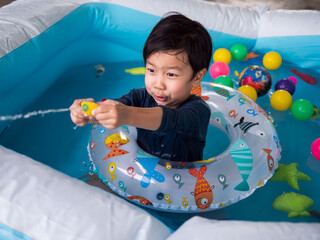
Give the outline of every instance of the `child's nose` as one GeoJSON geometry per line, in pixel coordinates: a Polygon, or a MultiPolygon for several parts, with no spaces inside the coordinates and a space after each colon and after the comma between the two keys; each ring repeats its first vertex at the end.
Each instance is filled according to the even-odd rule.
{"type": "Polygon", "coordinates": [[[160,89],[164,89],[165,88],[164,77],[160,76],[158,76],[155,83],[155,88],[160,89]]]}

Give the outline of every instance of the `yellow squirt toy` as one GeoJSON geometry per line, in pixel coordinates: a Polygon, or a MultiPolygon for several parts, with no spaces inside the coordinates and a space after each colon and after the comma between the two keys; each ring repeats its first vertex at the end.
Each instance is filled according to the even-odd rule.
{"type": "Polygon", "coordinates": [[[83,112],[87,114],[85,115],[92,116],[93,116],[91,112],[93,112],[91,111],[99,106],[99,105],[93,102],[89,102],[85,101],[83,102],[81,102],[81,107],[83,112]]]}

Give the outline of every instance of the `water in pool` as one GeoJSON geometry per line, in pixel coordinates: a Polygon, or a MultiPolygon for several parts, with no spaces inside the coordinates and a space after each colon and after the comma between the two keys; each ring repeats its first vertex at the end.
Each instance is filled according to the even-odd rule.
{"type": "MultiPolygon", "coordinates": [[[[277,70],[270,71],[273,81],[273,86],[267,95],[258,98],[257,102],[271,117],[277,130],[282,148],[281,164],[299,163],[298,170],[309,175],[312,181],[299,181],[300,191],[296,190],[284,182],[274,182],[268,181],[264,187],[258,189],[249,197],[223,209],[214,211],[196,214],[211,219],[249,220],[258,221],[281,221],[304,222],[319,222],[319,218],[313,216],[306,218],[288,218],[286,213],[275,210],[271,206],[275,198],[285,192],[294,192],[308,196],[314,200],[315,204],[314,209],[320,211],[320,195],[318,191],[320,187],[320,162],[311,155],[311,143],[320,136],[320,117],[306,121],[299,121],[293,118],[289,110],[282,112],[274,110],[270,105],[270,97],[274,90],[275,81],[285,77],[296,76],[298,81],[292,101],[302,98],[309,100],[316,106],[320,107],[319,84],[313,86],[308,79],[315,77],[319,82],[320,76],[311,70],[300,69],[292,65],[284,64],[277,70]],[[303,80],[292,72],[308,74],[311,78],[307,77],[303,80]]],[[[90,133],[90,126],[80,127],[75,128],[69,117],[69,112],[62,112],[33,117],[26,119],[20,119],[9,123],[5,131],[0,135],[0,144],[31,157],[73,177],[79,178],[89,173],[91,169],[88,159],[86,147],[90,133]]],[[[40,110],[68,108],[74,99],[91,97],[98,101],[104,98],[115,98],[127,93],[130,89],[144,87],[144,76],[127,73],[125,69],[143,67],[143,62],[101,63],[105,68],[105,73],[100,77],[95,76],[97,72],[94,65],[77,66],[63,73],[51,87],[35,101],[24,110],[25,113],[40,110]]],[[[229,145],[228,137],[221,131],[209,126],[206,147],[204,151],[205,160],[223,152],[229,145]]],[[[186,213],[166,213],[154,210],[145,209],[158,218],[174,230],[185,221],[195,215],[186,213]]],[[[256,64],[261,65],[261,60],[255,61],[250,60],[238,62],[232,61],[230,65],[231,71],[230,75],[234,80],[235,88],[238,87],[234,71],[240,72],[247,66],[256,64]]],[[[212,81],[208,73],[203,81],[212,81]]]]}

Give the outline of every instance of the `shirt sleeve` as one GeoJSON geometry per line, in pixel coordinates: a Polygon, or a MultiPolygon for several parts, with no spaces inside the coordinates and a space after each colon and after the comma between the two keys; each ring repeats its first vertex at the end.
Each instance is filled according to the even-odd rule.
{"type": "Polygon", "coordinates": [[[158,130],[154,131],[160,134],[165,134],[173,131],[180,135],[191,136],[198,136],[205,139],[207,131],[211,112],[209,106],[201,99],[196,99],[186,103],[182,106],[176,109],[173,109],[162,106],[160,106],[163,110],[163,115],[161,124],[158,130]]]}
{"type": "Polygon", "coordinates": [[[115,99],[114,100],[122,103],[128,106],[141,107],[143,107],[144,99],[146,98],[144,89],[132,89],[129,93],[124,95],[119,98],[115,99]]]}

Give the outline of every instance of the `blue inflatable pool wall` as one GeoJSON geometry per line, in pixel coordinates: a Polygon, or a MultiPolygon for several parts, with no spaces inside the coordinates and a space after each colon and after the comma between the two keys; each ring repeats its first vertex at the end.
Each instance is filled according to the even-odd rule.
{"type": "MultiPolygon", "coordinates": [[[[41,33],[0,58],[0,75],[2,76],[1,97],[1,106],[9,106],[1,114],[9,114],[20,113],[31,102],[52,85],[55,80],[66,70],[74,66],[100,62],[114,62],[142,60],[141,52],[144,42],[152,28],[161,17],[153,15],[118,5],[102,3],[88,3],[78,7],[41,33]],[[32,91],[32,95],[27,98],[17,97],[32,91]]],[[[320,58],[317,54],[320,50],[318,44],[320,35],[284,36],[253,38],[245,37],[208,29],[216,49],[222,47],[228,48],[235,43],[243,43],[251,50],[258,51],[262,54],[271,50],[279,52],[285,60],[301,67],[310,69],[318,73],[320,72],[320,58]]],[[[0,130],[5,127],[3,121],[0,126],[0,130]]],[[[310,12],[311,16],[318,14],[310,12]]],[[[310,25],[310,31],[314,28],[310,25]]],[[[211,20],[214,21],[214,15],[211,20]]]]}
{"type": "MultiPolygon", "coordinates": [[[[109,80],[110,92],[121,87],[126,91],[131,88],[143,86],[143,76],[129,76],[124,74],[123,67],[131,68],[143,66],[142,49],[148,34],[167,11],[178,11],[200,22],[207,28],[214,42],[214,49],[227,48],[236,43],[244,43],[249,50],[259,54],[260,58],[243,63],[233,61],[232,66],[239,70],[247,64],[261,64],[261,56],[270,51],[276,51],[282,55],[284,70],[272,72],[274,83],[279,78],[289,74],[298,77],[298,96],[303,96],[320,108],[320,43],[320,13],[316,11],[267,11],[267,7],[251,9],[238,8],[220,4],[189,0],[159,0],[151,1],[145,0],[127,1],[103,0],[96,2],[89,0],[79,0],[53,1],[49,4],[39,0],[17,1],[0,9],[0,33],[4,40],[0,40],[0,116],[13,115],[39,109],[40,101],[49,101],[42,106],[54,108],[67,108],[71,103],[69,98],[84,95],[84,91],[78,88],[90,84],[89,73],[95,65],[103,63],[107,72],[120,71],[122,75],[112,75],[109,80]],[[294,75],[292,69],[297,69],[298,75],[294,75]]],[[[110,194],[105,194],[61,173],[78,178],[79,174],[86,171],[79,170],[87,159],[85,147],[90,128],[73,130],[67,113],[58,120],[49,116],[41,120],[30,119],[30,125],[21,122],[0,121],[0,148],[0,170],[4,175],[0,189],[0,202],[7,210],[0,214],[0,226],[18,235],[25,232],[25,238],[41,239],[44,235],[49,238],[91,236],[93,231],[97,240],[107,237],[119,237],[120,232],[112,232],[113,227],[123,228],[123,233],[131,232],[124,237],[147,239],[155,230],[154,239],[166,239],[170,234],[169,229],[149,214],[110,194]],[[102,225],[103,219],[108,214],[113,217],[113,224],[102,225]],[[4,146],[33,158],[39,162],[34,161],[9,151],[4,146]],[[46,144],[46,148],[37,153],[35,149],[46,144]],[[44,122],[45,128],[37,127],[40,121],[44,122]],[[92,218],[90,210],[96,213],[96,219],[92,218]],[[54,132],[63,132],[58,136],[53,136],[54,132]],[[48,224],[44,228],[39,219],[48,224]],[[73,141],[79,141],[78,145],[73,147],[73,141]],[[77,225],[71,216],[77,216],[77,225]],[[36,212],[32,219],[29,211],[36,212]],[[58,173],[44,165],[52,166],[58,173]],[[61,222],[65,222],[65,228],[61,228],[61,222]],[[49,203],[52,210],[45,208],[49,203]],[[40,129],[50,129],[47,133],[40,129]],[[14,187],[10,182],[18,182],[14,187]],[[87,225],[89,231],[83,231],[87,225]],[[41,202],[47,202],[45,207],[41,202]],[[66,136],[73,135],[70,139],[66,136]]],[[[270,107],[268,95],[257,101],[269,113],[277,118],[274,124],[278,132],[284,154],[282,163],[299,162],[301,171],[307,171],[313,180],[310,184],[303,181],[300,193],[312,195],[319,187],[320,164],[311,156],[308,146],[319,136],[319,116],[309,122],[296,122],[288,112],[276,112],[270,107]]],[[[202,215],[203,217],[223,219],[232,215],[232,220],[257,220],[274,221],[271,216],[260,219],[261,213],[270,212],[274,195],[289,189],[286,183],[280,183],[276,189],[270,184],[255,192],[253,197],[214,215],[202,215]],[[262,205],[267,201],[268,207],[262,205]],[[247,210],[249,203],[251,211],[247,210]]],[[[237,229],[237,222],[232,223],[238,238],[244,228],[259,229],[264,233],[258,232],[253,235],[272,238],[271,234],[302,237],[311,239],[320,234],[319,229],[318,219],[314,218],[291,220],[297,222],[304,221],[310,223],[304,225],[284,223],[241,223],[237,229]]],[[[162,215],[153,211],[149,212],[174,230],[186,221],[186,226],[172,235],[172,239],[190,236],[194,233],[188,233],[188,221],[192,223],[192,229],[205,237],[220,234],[212,221],[208,223],[196,217],[187,221],[192,216],[162,215]],[[201,230],[207,223],[209,227],[201,230]]],[[[280,212],[277,216],[278,221],[287,221],[287,214],[280,212]]],[[[319,211],[319,197],[314,194],[315,208],[319,211]]],[[[104,83],[93,77],[92,83],[99,87],[104,83]]],[[[90,86],[89,94],[94,94],[94,87],[90,86]]],[[[209,73],[203,81],[211,81],[209,73]]],[[[222,240],[227,237],[221,233],[222,240]]]]}

